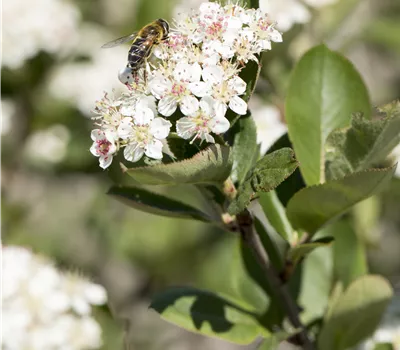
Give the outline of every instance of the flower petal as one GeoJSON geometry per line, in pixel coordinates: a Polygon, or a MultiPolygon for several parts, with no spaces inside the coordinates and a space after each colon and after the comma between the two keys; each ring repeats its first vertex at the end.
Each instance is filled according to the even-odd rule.
{"type": "Polygon", "coordinates": [[[100,154],[98,153],[97,148],[97,144],[95,141],[90,148],[90,151],[94,156],[99,157],[100,154]]]}
{"type": "Polygon", "coordinates": [[[176,129],[178,136],[179,136],[185,139],[188,139],[194,135],[194,133],[196,125],[191,119],[187,117],[183,117],[178,120],[176,124],[176,129]]]}
{"type": "Polygon", "coordinates": [[[218,134],[224,133],[229,129],[230,125],[230,124],[227,118],[223,117],[216,117],[212,119],[212,123],[210,123],[210,127],[213,133],[218,134]]]}
{"type": "Polygon", "coordinates": [[[215,100],[210,96],[204,96],[200,101],[200,107],[203,112],[207,115],[210,116],[213,114],[214,110],[215,100]]]}
{"type": "Polygon", "coordinates": [[[170,131],[172,124],[168,121],[162,118],[158,117],[151,122],[150,127],[150,132],[155,138],[160,139],[165,139],[168,135],[170,131]]]}
{"type": "Polygon", "coordinates": [[[142,149],[137,143],[134,143],[127,145],[124,150],[124,156],[126,160],[133,162],[135,162],[141,159],[144,153],[144,149],[142,149]]]}
{"type": "Polygon", "coordinates": [[[156,139],[155,139],[147,145],[145,153],[148,157],[155,159],[162,159],[163,157],[162,151],[163,145],[161,141],[156,139]]]}
{"type": "Polygon", "coordinates": [[[149,83],[149,87],[152,94],[152,95],[158,99],[161,99],[166,93],[166,92],[171,90],[173,84],[170,80],[166,78],[159,77],[152,79],[149,83]]]}
{"type": "Polygon", "coordinates": [[[229,103],[229,108],[239,115],[245,115],[247,111],[247,104],[244,100],[237,96],[233,96],[229,103]]]}
{"type": "Polygon", "coordinates": [[[224,117],[227,111],[227,107],[225,103],[221,101],[217,100],[215,100],[214,107],[216,116],[219,117],[224,117]]]}
{"type": "Polygon", "coordinates": [[[193,96],[189,95],[186,95],[188,96],[184,96],[181,100],[180,107],[181,112],[185,115],[191,115],[195,113],[199,108],[199,102],[197,98],[193,96]]]}
{"type": "Polygon", "coordinates": [[[133,132],[132,123],[131,124],[132,119],[130,118],[124,118],[118,128],[117,131],[118,136],[122,139],[126,139],[130,137],[131,136],[133,132]]]}
{"type": "Polygon", "coordinates": [[[176,98],[173,96],[164,96],[159,102],[158,106],[158,110],[160,114],[167,117],[171,115],[175,112],[178,103],[176,98]]]}
{"type": "Polygon", "coordinates": [[[223,79],[224,75],[224,72],[222,67],[215,65],[211,65],[204,68],[202,74],[203,80],[212,84],[221,83],[223,79]]]}
{"type": "Polygon", "coordinates": [[[230,88],[238,94],[240,95],[244,93],[246,90],[246,83],[243,79],[238,76],[234,76],[233,78],[229,80],[228,85],[230,88]]]}
{"type": "Polygon", "coordinates": [[[105,169],[111,165],[113,159],[113,155],[109,154],[105,155],[100,156],[99,160],[99,164],[101,168],[105,169]]]}
{"type": "Polygon", "coordinates": [[[91,135],[91,139],[94,141],[100,140],[105,138],[104,132],[102,130],[98,129],[94,129],[93,131],[92,129],[91,135]]]}
{"type": "Polygon", "coordinates": [[[154,119],[154,115],[153,111],[149,108],[141,108],[136,110],[136,113],[134,117],[135,124],[140,125],[145,125],[150,124],[150,122],[154,119]]]}
{"type": "Polygon", "coordinates": [[[197,82],[189,83],[188,86],[189,90],[196,96],[198,97],[202,97],[206,95],[211,93],[211,85],[205,82],[201,81],[197,82]]]}

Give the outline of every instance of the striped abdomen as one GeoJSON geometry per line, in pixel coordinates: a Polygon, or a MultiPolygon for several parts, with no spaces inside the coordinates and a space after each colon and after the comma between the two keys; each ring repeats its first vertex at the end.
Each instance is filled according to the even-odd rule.
{"type": "Polygon", "coordinates": [[[153,45],[153,39],[148,37],[147,38],[137,37],[132,44],[128,54],[128,66],[134,69],[138,69],[144,63],[145,59],[149,57],[151,53],[153,45]]]}

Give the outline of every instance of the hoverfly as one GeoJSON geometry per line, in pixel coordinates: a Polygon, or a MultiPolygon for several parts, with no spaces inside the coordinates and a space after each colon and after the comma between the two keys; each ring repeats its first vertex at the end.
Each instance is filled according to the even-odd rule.
{"type": "Polygon", "coordinates": [[[121,82],[125,84],[132,80],[136,76],[138,71],[150,56],[155,45],[160,43],[168,38],[169,30],[169,23],[163,19],[158,19],[143,27],[142,29],[137,32],[131,34],[111,41],[103,45],[102,48],[111,48],[133,40],[128,55],[128,63],[126,67],[119,72],[119,78],[121,82]]]}

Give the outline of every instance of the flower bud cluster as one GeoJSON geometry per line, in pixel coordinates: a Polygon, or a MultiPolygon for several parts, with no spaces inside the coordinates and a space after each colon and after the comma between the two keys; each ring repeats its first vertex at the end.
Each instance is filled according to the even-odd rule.
{"type": "Polygon", "coordinates": [[[175,29],[170,31],[168,39],[156,46],[153,51],[154,57],[148,60],[138,72],[127,67],[119,72],[119,79],[128,86],[128,91],[117,99],[112,99],[107,95],[98,103],[95,111],[98,128],[92,131],[93,145],[90,151],[99,158],[101,168],[108,167],[117,151],[123,147],[125,160],[135,162],[141,159],[143,155],[153,159],[161,159],[166,149],[166,139],[171,131],[176,132],[177,136],[192,141],[198,140],[214,143],[213,134],[218,135],[227,132],[231,124],[225,115],[229,108],[237,115],[245,115],[247,111],[247,102],[242,98],[247,89],[247,83],[238,75],[250,60],[258,63],[259,54],[263,51],[270,50],[272,41],[278,42],[282,41],[281,35],[274,27],[267,14],[259,9],[246,9],[236,4],[221,5],[209,2],[200,5],[199,9],[175,21],[175,29]],[[171,117],[171,122],[165,119],[171,117]]]}
{"type": "Polygon", "coordinates": [[[3,331],[2,348],[10,350],[19,350],[23,349],[44,350],[69,349],[73,350],[90,349],[97,349],[101,347],[101,328],[91,314],[92,305],[101,305],[105,303],[107,298],[106,292],[102,286],[89,282],[77,274],[63,273],[58,270],[46,259],[33,253],[27,249],[15,246],[4,246],[2,250],[2,258],[3,274],[2,303],[3,331]]]}

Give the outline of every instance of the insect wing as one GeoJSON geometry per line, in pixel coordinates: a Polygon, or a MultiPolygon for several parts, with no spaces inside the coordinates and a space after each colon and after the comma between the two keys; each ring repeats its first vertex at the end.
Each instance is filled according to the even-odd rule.
{"type": "Polygon", "coordinates": [[[136,36],[137,36],[137,32],[136,32],[129,35],[121,37],[117,39],[111,41],[103,45],[102,44],[102,48],[110,48],[115,47],[127,42],[132,41],[133,41],[136,36]]]}

